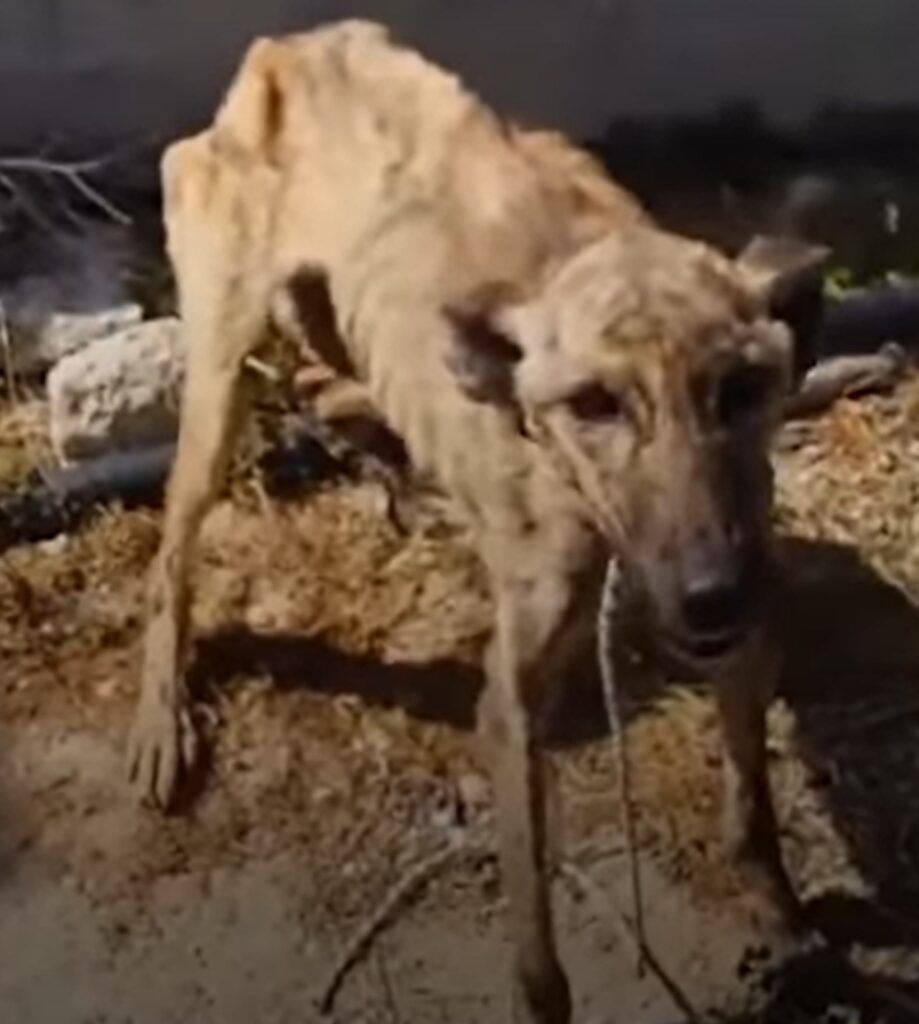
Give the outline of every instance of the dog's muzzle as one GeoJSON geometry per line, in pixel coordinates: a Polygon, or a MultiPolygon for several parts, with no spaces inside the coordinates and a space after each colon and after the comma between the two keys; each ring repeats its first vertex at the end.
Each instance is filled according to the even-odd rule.
{"type": "Polygon", "coordinates": [[[685,582],[680,596],[678,637],[689,654],[704,659],[723,657],[745,639],[753,619],[753,589],[744,573],[735,564],[729,563],[716,569],[696,574],[685,582]]]}

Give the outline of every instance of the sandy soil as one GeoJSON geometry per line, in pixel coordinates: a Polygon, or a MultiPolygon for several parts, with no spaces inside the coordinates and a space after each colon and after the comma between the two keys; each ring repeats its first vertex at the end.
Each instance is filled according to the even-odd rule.
{"type": "MultiPolygon", "coordinates": [[[[288,503],[260,504],[241,486],[216,508],[205,529],[198,578],[194,679],[212,745],[209,769],[183,813],[165,818],[136,806],[123,780],[122,749],[135,689],[142,575],[157,542],[157,513],[101,513],[77,535],[0,555],[0,1008],[10,1024],[289,1024],[322,1020],[315,1002],[347,939],[415,865],[453,843],[460,850],[404,901],[340,988],[331,1021],[497,1024],[507,1019],[503,904],[490,848],[489,792],[471,730],[479,676],[475,665],[490,614],[479,571],[456,527],[432,514],[401,538],[381,515],[373,486],[349,483],[288,503]]],[[[628,742],[634,764],[646,912],[652,948],[699,1012],[734,1023],[919,1021],[919,734],[919,623],[911,600],[919,588],[919,438],[914,437],[919,385],[914,379],[890,397],[842,403],[819,421],[786,429],[777,459],[790,579],[786,679],[771,715],[772,763],[788,863],[829,945],[763,973],[755,956],[761,940],[746,920],[718,839],[718,740],[706,689],[672,681],[630,700],[628,742]]],[[[650,972],[640,977],[622,916],[630,907],[612,760],[593,683],[585,676],[557,721],[551,756],[557,783],[553,804],[559,929],[583,1024],[673,1024],[686,1019],[650,972]]],[[[5,408],[2,436],[34,444],[34,431],[9,426],[33,415],[5,408]]]]}

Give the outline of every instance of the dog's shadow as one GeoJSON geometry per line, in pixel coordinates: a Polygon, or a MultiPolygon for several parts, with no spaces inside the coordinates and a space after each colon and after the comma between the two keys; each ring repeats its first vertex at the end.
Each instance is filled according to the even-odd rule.
{"type": "Polygon", "coordinates": [[[296,633],[259,633],[237,626],[198,640],[189,684],[198,691],[227,683],[231,678],[256,675],[268,679],[279,692],[306,689],[316,693],[331,695],[346,694],[358,696],[368,704],[380,707],[400,707],[417,720],[446,724],[464,731],[474,728],[476,707],[483,680],[481,673],[470,666],[449,658],[427,662],[385,662],[372,656],[348,653],[332,646],[322,638],[296,633]]]}
{"type": "MultiPolygon", "coordinates": [[[[796,732],[795,754],[804,760],[858,867],[892,908],[915,907],[919,939],[919,611],[900,590],[880,577],[853,549],[823,542],[789,540],[784,543],[788,588],[780,623],[786,664],[779,690],[795,714],[796,732]]],[[[412,718],[472,731],[483,680],[477,669],[451,659],[422,663],[384,662],[374,656],[345,653],[321,638],[297,633],[257,633],[244,628],[233,628],[198,639],[190,682],[200,692],[246,675],[267,678],[281,691],[303,689],[318,693],[357,695],[369,705],[403,708],[412,718]]],[[[544,738],[553,746],[566,747],[601,737],[607,729],[590,650],[585,652],[560,703],[556,704],[544,738]]]]}
{"type": "MultiPolygon", "coordinates": [[[[852,549],[836,545],[792,541],[787,544],[789,592],[781,623],[786,664],[779,690],[793,710],[796,723],[795,753],[804,760],[851,858],[877,893],[879,903],[896,909],[904,924],[915,914],[912,936],[919,942],[919,611],[902,591],[879,576],[852,549]]],[[[848,916],[840,900],[835,902],[840,927],[848,916]]],[[[871,941],[869,934],[861,934],[858,941],[871,941]]]]}
{"type": "Polygon", "coordinates": [[[784,543],[788,591],[780,622],[785,664],[778,691],[791,707],[795,721],[793,755],[801,759],[850,861],[864,881],[870,897],[839,890],[832,863],[819,881],[823,891],[807,908],[816,928],[829,940],[829,948],[786,963],[776,976],[766,1007],[756,1019],[764,1023],[818,1019],[834,1003],[862,1014],[856,1020],[919,1021],[919,986],[885,975],[892,965],[909,960],[913,968],[919,960],[919,611],[902,591],[873,571],[854,549],[829,543],[789,540],[784,543]],[[872,971],[866,974],[844,956],[855,947],[871,951],[872,971]]]}
{"type": "MultiPolygon", "coordinates": [[[[874,895],[864,899],[829,890],[808,908],[816,924],[837,950],[860,946],[919,951],[919,612],[901,591],[880,577],[854,550],[830,543],[790,540],[784,543],[788,584],[781,625],[786,664],[779,690],[792,709],[796,724],[794,754],[803,760],[848,854],[874,895]]],[[[483,677],[475,670],[452,660],[422,664],[385,664],[374,658],[343,653],[319,639],[297,634],[269,635],[234,629],[199,641],[192,680],[212,685],[240,675],[265,674],[281,690],[305,687],[316,692],[357,694],[370,705],[402,707],[413,717],[471,731],[483,677]]],[[[775,1015],[761,1020],[784,1019],[788,998],[828,1005],[842,996],[866,1010],[881,1001],[890,1020],[919,1020],[919,998],[898,982],[870,979],[831,954],[789,964],[775,985],[775,1015]]],[[[552,745],[569,745],[602,735],[606,724],[594,676],[586,687],[582,681],[557,708],[547,735],[552,745]]]]}

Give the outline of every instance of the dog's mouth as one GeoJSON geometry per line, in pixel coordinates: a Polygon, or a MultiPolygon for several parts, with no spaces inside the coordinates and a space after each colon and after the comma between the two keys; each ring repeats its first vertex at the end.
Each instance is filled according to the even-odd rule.
{"type": "Polygon", "coordinates": [[[666,638],[667,645],[675,654],[693,662],[706,662],[719,660],[730,654],[744,642],[750,630],[743,627],[734,627],[716,632],[691,634],[678,631],[669,631],[666,638]]]}
{"type": "Polygon", "coordinates": [[[704,670],[713,664],[729,657],[747,642],[761,616],[762,596],[757,589],[744,594],[741,608],[727,620],[706,630],[691,629],[679,618],[663,608],[652,596],[639,575],[626,564],[626,578],[631,607],[636,614],[635,622],[652,646],[679,663],[704,670]]]}
{"type": "Polygon", "coordinates": [[[731,657],[749,638],[754,629],[754,618],[749,618],[718,630],[704,632],[690,631],[677,624],[665,625],[660,618],[653,615],[645,620],[645,629],[651,630],[646,635],[652,646],[657,648],[667,659],[692,671],[705,671],[720,662],[731,657]]]}

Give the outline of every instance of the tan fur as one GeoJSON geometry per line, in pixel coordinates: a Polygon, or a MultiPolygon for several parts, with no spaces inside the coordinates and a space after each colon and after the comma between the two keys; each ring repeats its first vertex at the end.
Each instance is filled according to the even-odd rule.
{"type": "MultiPolygon", "coordinates": [[[[198,527],[220,483],[241,402],[241,366],[263,341],[281,299],[299,291],[306,344],[322,363],[350,382],[404,439],[415,466],[433,474],[467,514],[492,581],[497,615],[479,720],[492,760],[502,863],[516,947],[518,1009],[527,1023],[564,1024],[570,1017],[569,989],[555,951],[543,855],[541,774],[532,739],[532,721],[593,611],[598,577],[611,544],[667,594],[677,552],[708,551],[729,500],[718,452],[733,443],[750,447],[738,464],[751,470],[749,529],[768,531],[768,442],[788,361],[788,334],[765,317],[766,291],[761,281],[707,247],[659,231],[637,202],[606,178],[597,164],[553,132],[526,132],[497,118],[455,78],[393,41],[380,26],[355,21],[252,44],[209,130],[169,147],[162,164],[169,253],[177,276],[189,356],[179,443],[168,493],[162,545],[151,571],[142,687],[130,748],[131,771],[142,791],[166,805],[197,753],[183,673],[188,617],[188,564],[198,527]],[[709,443],[691,395],[725,359],[743,356],[776,370],[776,396],[723,442],[709,443]],[[589,385],[621,390],[629,403],[627,413],[588,422],[571,411],[589,385]]],[[[767,677],[758,670],[760,633],[754,630],[741,650],[715,664],[727,732],[729,813],[737,843],[786,910],[794,903],[779,858],[764,769],[763,706],[767,677]]]]}

